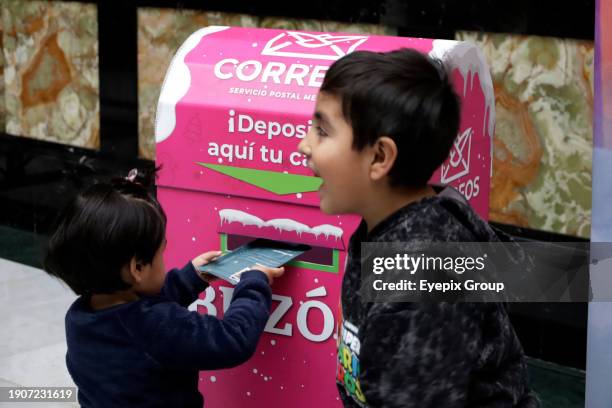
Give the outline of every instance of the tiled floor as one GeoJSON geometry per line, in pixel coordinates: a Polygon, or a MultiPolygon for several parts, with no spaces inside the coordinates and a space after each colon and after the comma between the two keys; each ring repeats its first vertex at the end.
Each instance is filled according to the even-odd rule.
{"type": "MultiPolygon", "coordinates": [[[[67,309],[76,297],[67,286],[49,276],[41,270],[3,259],[0,259],[0,386],[74,386],[65,365],[66,345],[64,327],[64,316],[67,309]]],[[[62,407],[79,407],[76,403],[0,403],[0,407],[35,408],[62,407]]]]}

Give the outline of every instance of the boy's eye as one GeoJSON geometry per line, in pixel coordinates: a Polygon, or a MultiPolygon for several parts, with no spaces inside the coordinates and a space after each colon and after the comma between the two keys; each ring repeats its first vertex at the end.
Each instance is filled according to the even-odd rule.
{"type": "Polygon", "coordinates": [[[326,131],[321,127],[320,126],[316,126],[315,129],[318,136],[323,137],[327,136],[328,135],[326,131]]]}

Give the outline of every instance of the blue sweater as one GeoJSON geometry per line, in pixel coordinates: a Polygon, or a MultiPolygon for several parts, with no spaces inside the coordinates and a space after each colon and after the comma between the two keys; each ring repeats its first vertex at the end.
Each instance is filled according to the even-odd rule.
{"type": "Polygon", "coordinates": [[[80,296],[67,311],[65,322],[68,348],[66,359],[68,369],[79,390],[78,397],[82,407],[202,407],[203,399],[198,390],[198,371],[234,367],[248,360],[254,352],[269,315],[271,300],[271,291],[266,277],[261,271],[251,271],[244,273],[234,291],[232,301],[223,319],[188,311],[188,307],[208,285],[198,277],[190,262],[183,269],[170,271],[166,277],[164,287],[159,295],[139,298],[139,300],[96,311],[90,307],[88,299],[80,296]]]}

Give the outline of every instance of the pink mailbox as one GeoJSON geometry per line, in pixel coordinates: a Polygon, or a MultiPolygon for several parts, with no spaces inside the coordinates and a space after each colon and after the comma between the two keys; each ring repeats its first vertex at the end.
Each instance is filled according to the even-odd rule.
{"type": "MultiPolygon", "coordinates": [[[[158,182],[158,196],[168,215],[166,266],[178,266],[204,250],[215,249],[231,250],[258,237],[309,244],[313,249],[291,264],[284,277],[274,284],[273,311],[255,356],[240,368],[213,372],[201,372],[201,388],[210,407],[278,407],[290,399],[292,407],[340,407],[335,384],[336,336],[340,286],[348,241],[359,220],[354,216],[325,215],[319,211],[317,192],[321,180],[312,176],[296,146],[309,129],[317,91],[330,63],[355,50],[388,51],[404,47],[414,48],[443,60],[450,66],[456,89],[462,100],[461,128],[449,158],[433,177],[432,182],[453,184],[462,192],[482,217],[487,217],[491,159],[491,139],[494,129],[494,97],[490,76],[481,54],[473,45],[455,41],[228,27],[206,27],[192,34],[179,49],[168,70],[160,96],[156,121],[157,163],[163,166],[158,182]]],[[[191,307],[203,313],[222,316],[232,297],[232,286],[217,282],[191,307]]]]}

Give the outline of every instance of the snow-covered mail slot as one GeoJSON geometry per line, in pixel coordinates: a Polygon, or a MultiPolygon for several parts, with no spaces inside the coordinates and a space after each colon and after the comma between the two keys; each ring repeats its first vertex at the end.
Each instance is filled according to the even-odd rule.
{"type": "MultiPolygon", "coordinates": [[[[491,79],[481,55],[472,44],[451,41],[347,34],[313,33],[279,30],[209,27],[193,33],[179,49],[168,70],[161,93],[156,120],[157,162],[163,166],[158,182],[158,194],[168,216],[166,263],[175,266],[204,250],[219,248],[228,251],[258,237],[307,244],[313,248],[293,262],[282,279],[275,283],[273,311],[256,354],[247,364],[232,370],[201,373],[201,385],[210,406],[231,407],[279,407],[283,401],[291,401],[291,407],[340,407],[335,384],[336,333],[340,283],[348,241],[358,222],[355,217],[325,215],[319,211],[317,190],[321,181],[313,176],[296,146],[309,130],[317,92],[330,63],[355,50],[389,51],[403,47],[414,48],[443,60],[449,65],[462,105],[461,129],[449,158],[431,181],[454,184],[482,216],[487,216],[491,161],[490,148],[494,125],[494,100],[491,79]]],[[[195,307],[202,312],[222,316],[232,296],[232,285],[220,283],[209,289],[195,307]]],[[[355,386],[350,376],[339,379],[355,386]]],[[[349,370],[355,362],[344,362],[349,370]]]]}

